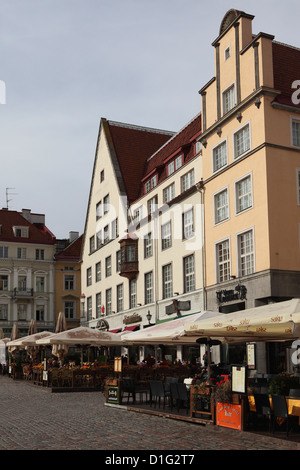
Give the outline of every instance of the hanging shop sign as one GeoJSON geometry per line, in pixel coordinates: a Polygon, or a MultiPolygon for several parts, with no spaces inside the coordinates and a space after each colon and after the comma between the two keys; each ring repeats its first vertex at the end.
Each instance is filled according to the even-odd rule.
{"type": "Polygon", "coordinates": [[[247,288],[243,285],[238,284],[234,289],[225,290],[227,289],[221,290],[216,292],[217,297],[217,301],[220,303],[224,303],[237,300],[246,300],[247,288]]]}
{"type": "Polygon", "coordinates": [[[177,316],[181,316],[181,311],[186,311],[191,309],[191,302],[189,301],[179,301],[175,299],[170,305],[166,306],[166,308],[165,312],[168,316],[176,312],[177,316]]]}

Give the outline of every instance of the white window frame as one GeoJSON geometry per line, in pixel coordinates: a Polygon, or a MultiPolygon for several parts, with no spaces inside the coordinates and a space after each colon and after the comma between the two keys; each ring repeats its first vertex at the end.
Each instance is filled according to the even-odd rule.
{"type": "Polygon", "coordinates": [[[235,215],[237,216],[253,208],[253,177],[252,172],[249,172],[249,173],[234,181],[234,185],[235,203],[235,215]],[[251,197],[251,205],[250,205],[244,209],[238,210],[239,206],[238,202],[239,202],[238,186],[240,183],[248,178],[250,179],[251,197]]]}
{"type": "Polygon", "coordinates": [[[191,254],[183,258],[183,263],[184,283],[184,291],[185,293],[194,291],[195,289],[195,258],[194,254],[191,254]],[[192,263],[190,263],[190,260],[192,260],[192,263]]]}
{"type": "Polygon", "coordinates": [[[218,225],[230,219],[229,197],[229,187],[227,186],[214,193],[213,197],[214,209],[214,225],[218,225]],[[227,207],[227,217],[226,217],[222,219],[218,220],[217,213],[217,199],[222,193],[226,193],[227,195],[227,205],[223,207],[227,207]]]}
{"type": "Polygon", "coordinates": [[[231,259],[231,246],[230,237],[224,237],[226,238],[220,240],[215,243],[215,251],[214,249],[215,257],[215,264],[216,274],[215,279],[216,277],[216,283],[228,282],[229,279],[230,281],[231,275],[231,264],[232,266],[231,259]],[[228,242],[228,248],[229,258],[228,256],[229,262],[229,269],[228,278],[226,279],[220,280],[220,270],[219,268],[220,266],[218,254],[218,246],[225,243],[226,242],[228,242]]]}
{"type": "Polygon", "coordinates": [[[193,208],[191,208],[182,213],[182,222],[183,226],[182,229],[182,234],[183,240],[187,240],[192,238],[195,235],[194,230],[194,212],[193,208]]]}
{"type": "Polygon", "coordinates": [[[234,81],[233,83],[228,86],[222,93],[222,114],[223,116],[232,110],[236,105],[236,85],[234,81]],[[227,93],[231,91],[232,89],[233,91],[233,99],[232,97],[233,102],[232,106],[229,109],[225,108],[225,102],[227,93]]]}
{"type": "Polygon", "coordinates": [[[252,147],[251,136],[251,125],[250,121],[248,121],[233,132],[232,140],[233,144],[233,159],[236,160],[240,158],[246,154],[250,151],[252,147]],[[249,148],[245,150],[239,155],[237,155],[236,142],[236,138],[237,134],[238,134],[246,128],[247,126],[249,129],[249,148]]]}
{"type": "Polygon", "coordinates": [[[182,193],[186,191],[192,187],[195,183],[195,174],[194,169],[191,169],[190,171],[181,176],[181,191],[182,193]]]}
{"type": "Polygon", "coordinates": [[[145,304],[149,304],[153,302],[153,271],[152,271],[145,273],[144,278],[145,298],[145,304]]]}
{"type": "Polygon", "coordinates": [[[290,116],[290,132],[291,146],[297,148],[299,148],[300,146],[300,118],[295,116],[290,116]],[[299,126],[299,145],[294,143],[293,134],[293,122],[297,122],[297,123],[299,126]]]}
{"type": "Polygon", "coordinates": [[[227,61],[231,56],[231,47],[230,45],[228,46],[224,49],[224,61],[227,61]],[[228,55],[226,55],[226,53],[228,50],[228,55]]]}
{"type": "MultiPolygon", "coordinates": [[[[237,265],[238,277],[242,277],[250,275],[254,273],[255,273],[255,238],[254,227],[250,227],[240,232],[236,233],[236,239],[237,261],[237,265]],[[247,234],[248,233],[252,233],[252,251],[249,255],[252,256],[252,268],[251,272],[247,273],[242,273],[242,267],[241,269],[242,264],[241,261],[242,259],[240,241],[242,236],[247,234]]],[[[244,257],[249,256],[248,252],[244,257]]]]}
{"type": "Polygon", "coordinates": [[[162,267],[163,295],[163,299],[171,298],[173,295],[173,274],[172,263],[168,263],[162,267]],[[167,268],[169,271],[169,273],[166,272],[167,268]],[[168,276],[165,275],[168,274],[168,276]]]}
{"type": "Polygon", "coordinates": [[[109,289],[106,289],[105,293],[106,311],[106,315],[108,315],[112,314],[112,288],[107,288],[109,289]]]}
{"type": "Polygon", "coordinates": [[[116,289],[117,291],[117,312],[120,312],[124,310],[124,287],[123,282],[122,284],[118,284],[116,289]]]}
{"type": "Polygon", "coordinates": [[[226,138],[216,144],[212,149],[212,172],[215,173],[216,173],[222,170],[227,164],[228,166],[228,139],[226,138]],[[218,168],[216,168],[216,151],[218,148],[223,146],[224,144],[225,148],[225,163],[223,164],[218,168]]]}
{"type": "Polygon", "coordinates": [[[162,241],[161,245],[161,249],[164,250],[165,250],[171,247],[172,245],[172,226],[171,221],[169,221],[161,225],[161,241],[162,241]]]}
{"type": "Polygon", "coordinates": [[[168,203],[174,199],[175,197],[175,183],[170,184],[170,185],[163,189],[163,201],[164,203],[168,203]]]}

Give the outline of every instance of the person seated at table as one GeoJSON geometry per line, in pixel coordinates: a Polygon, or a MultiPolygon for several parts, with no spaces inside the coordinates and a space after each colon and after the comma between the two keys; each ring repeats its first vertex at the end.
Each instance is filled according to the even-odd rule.
{"type": "Polygon", "coordinates": [[[146,362],[148,368],[149,367],[153,367],[154,363],[155,365],[155,360],[149,353],[146,358],[145,358],[143,362],[146,362]]]}

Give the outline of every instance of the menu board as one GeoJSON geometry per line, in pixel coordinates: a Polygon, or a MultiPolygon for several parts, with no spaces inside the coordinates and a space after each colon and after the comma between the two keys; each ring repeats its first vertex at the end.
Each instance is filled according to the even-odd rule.
{"type": "Polygon", "coordinates": [[[250,343],[248,344],[247,345],[247,361],[248,369],[255,369],[255,344],[251,343],[250,343]]]}
{"type": "Polygon", "coordinates": [[[232,392],[237,393],[245,394],[246,392],[246,372],[247,370],[245,365],[232,365],[232,374],[231,372],[232,380],[232,392]]]}

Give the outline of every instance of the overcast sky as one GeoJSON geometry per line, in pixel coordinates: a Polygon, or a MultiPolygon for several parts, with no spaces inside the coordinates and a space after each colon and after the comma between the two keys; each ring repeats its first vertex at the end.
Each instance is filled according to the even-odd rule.
{"type": "Polygon", "coordinates": [[[6,189],[8,187],[9,209],[19,211],[24,208],[46,215],[46,224],[57,238],[67,238],[70,231],[83,232],[100,118],[163,129],[178,131],[201,110],[198,90],[214,76],[214,50],[211,44],[218,35],[220,24],[226,12],[232,7],[254,15],[253,33],[265,32],[275,35],[275,40],[300,47],[299,22],[300,5],[298,0],[279,2],[268,0],[245,1],[213,0],[206,2],[198,0],[0,0],[0,101],[4,101],[4,83],[6,91],[5,104],[0,104],[0,207],[6,207],[6,189]]]}

